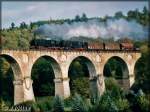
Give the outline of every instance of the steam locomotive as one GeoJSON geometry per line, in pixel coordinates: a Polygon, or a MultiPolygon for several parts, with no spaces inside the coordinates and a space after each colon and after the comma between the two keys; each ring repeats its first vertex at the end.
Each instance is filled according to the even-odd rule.
{"type": "Polygon", "coordinates": [[[96,42],[92,43],[86,42],[77,41],[63,40],[55,40],[39,39],[34,39],[30,41],[30,49],[35,49],[48,50],[46,49],[51,50],[74,50],[83,51],[83,50],[87,51],[91,51],[96,50],[94,51],[103,50],[137,50],[132,43],[112,43],[114,44],[108,43],[100,43],[96,42]]]}

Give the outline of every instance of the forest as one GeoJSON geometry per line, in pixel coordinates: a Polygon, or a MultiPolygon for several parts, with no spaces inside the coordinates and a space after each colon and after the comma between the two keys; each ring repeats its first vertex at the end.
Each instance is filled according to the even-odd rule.
{"type": "MultiPolygon", "coordinates": [[[[142,55],[136,64],[135,69],[135,83],[129,91],[124,91],[119,84],[118,86],[117,79],[123,78],[122,74],[121,62],[115,59],[111,59],[105,66],[104,73],[106,90],[102,96],[98,96],[95,98],[90,98],[89,85],[89,72],[83,60],[79,58],[73,61],[69,69],[68,73],[70,80],[71,95],[68,99],[63,99],[58,96],[54,97],[55,93],[54,78],[54,73],[51,64],[51,62],[44,58],[41,58],[34,64],[32,72],[33,87],[35,98],[36,96],[36,102],[28,101],[18,105],[24,105],[32,107],[33,112],[47,111],[56,112],[149,112],[150,110],[150,59],[149,61],[150,53],[150,46],[148,42],[148,35],[143,39],[138,40],[133,38],[123,37],[118,40],[117,41],[124,40],[132,41],[135,46],[140,48],[142,55]]],[[[9,28],[1,29],[1,40],[0,49],[26,50],[30,50],[30,41],[35,38],[41,38],[41,35],[35,32],[36,29],[45,24],[53,24],[60,25],[65,23],[69,24],[80,23],[84,22],[85,23],[91,20],[96,19],[105,23],[107,21],[110,19],[120,20],[121,19],[125,19],[126,21],[130,21],[134,20],[145,28],[149,28],[150,14],[149,10],[145,6],[141,12],[137,9],[129,11],[126,16],[120,11],[116,12],[114,16],[97,17],[89,18],[84,12],[81,16],[77,15],[72,19],[63,19],[55,20],[51,19],[47,20],[43,20],[35,22],[31,22],[29,25],[24,22],[20,23],[20,26],[17,26],[12,22],[9,28]]],[[[6,107],[17,106],[17,105],[13,106],[13,97],[14,93],[13,80],[13,72],[10,65],[5,58],[0,56],[0,110],[6,107]]],[[[90,41],[94,42],[98,41],[113,42],[117,42],[113,37],[107,38],[97,37],[99,38],[87,38],[81,35],[78,39],[90,41]]]]}

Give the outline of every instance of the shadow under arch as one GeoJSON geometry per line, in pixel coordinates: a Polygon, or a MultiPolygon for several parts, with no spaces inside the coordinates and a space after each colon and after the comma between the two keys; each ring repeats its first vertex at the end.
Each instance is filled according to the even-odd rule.
{"type": "MultiPolygon", "coordinates": [[[[14,99],[13,103],[16,104],[23,102],[24,98],[23,86],[22,73],[19,65],[15,58],[14,58],[11,56],[4,54],[0,54],[0,58],[6,59],[4,60],[7,61],[10,65],[13,75],[12,77],[13,91],[13,101],[14,99]]],[[[10,84],[9,87],[11,87],[10,84]]]]}
{"type": "Polygon", "coordinates": [[[106,80],[107,77],[111,77],[115,78],[115,79],[122,89],[123,88],[125,90],[131,89],[130,88],[129,72],[128,67],[126,63],[121,57],[117,56],[113,56],[109,58],[104,65],[103,73],[106,80]]]}
{"type": "MultiPolygon", "coordinates": [[[[81,93],[80,90],[84,92],[83,93],[87,90],[84,89],[86,88],[88,89],[88,93],[84,93],[88,95],[84,97],[96,97],[94,96],[98,94],[97,91],[98,93],[97,84],[97,80],[94,79],[95,76],[96,78],[96,71],[95,67],[93,63],[88,57],[83,56],[79,56],[75,58],[74,58],[70,64],[68,72],[68,75],[70,79],[70,87],[71,93],[74,94],[74,93],[71,92],[78,92],[76,93],[80,94],[81,93]],[[76,83],[80,84],[82,83],[82,85],[80,86],[79,84],[80,88],[79,91],[77,91],[78,89],[75,91],[71,90],[73,89],[72,85],[73,87],[72,81],[75,80],[77,79],[79,81],[74,82],[74,83],[78,82],[76,83]],[[74,66],[73,66],[73,64],[76,64],[80,67],[74,66]],[[79,71],[78,73],[77,71],[78,71],[77,69],[79,69],[79,71]],[[86,77],[85,79],[84,79],[81,78],[86,77]],[[73,73],[75,72],[75,70],[77,73],[73,73]],[[81,79],[83,80],[82,82],[81,80],[81,79]],[[81,86],[85,86],[83,87],[81,87],[81,86]],[[72,76],[75,75],[77,76],[72,76]],[[84,83],[85,81],[85,85],[84,83]],[[86,87],[87,86],[89,87],[86,87]]],[[[75,87],[75,84],[74,85],[75,87]]]]}
{"type": "Polygon", "coordinates": [[[62,72],[60,67],[57,61],[52,57],[47,55],[42,55],[44,56],[41,56],[36,60],[32,66],[31,73],[31,77],[33,81],[33,87],[34,95],[37,96],[54,96],[56,92],[56,89],[54,79],[57,78],[62,78],[62,72]],[[41,89],[44,88],[44,85],[48,87],[49,84],[50,87],[46,89],[50,89],[46,92],[46,91],[42,93],[43,92],[39,92],[39,94],[36,94],[36,90],[38,90],[35,88],[42,87],[41,88],[41,89]],[[42,67],[41,68],[40,71],[37,71],[41,73],[35,74],[37,73],[33,71],[36,69],[39,69],[40,67],[41,66],[37,65],[41,63],[39,62],[40,60],[44,62],[43,63],[41,62],[42,67]],[[40,85],[37,84],[40,83],[39,81],[41,81],[41,83],[43,86],[43,87],[40,86],[42,86],[42,85],[40,85]],[[38,75],[38,79],[37,77],[36,75],[38,75]],[[49,90],[49,94],[48,92],[49,90]],[[48,66],[45,66],[46,65],[48,66]],[[46,74],[43,74],[44,73],[46,74]]]}

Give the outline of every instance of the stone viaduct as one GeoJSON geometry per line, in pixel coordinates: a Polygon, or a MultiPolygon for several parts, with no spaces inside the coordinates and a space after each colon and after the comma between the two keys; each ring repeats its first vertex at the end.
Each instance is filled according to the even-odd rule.
{"type": "Polygon", "coordinates": [[[28,50],[24,51],[16,50],[1,50],[0,53],[0,57],[4,57],[10,64],[12,68],[14,76],[14,82],[13,80],[14,88],[14,104],[18,104],[18,103],[31,100],[35,100],[32,85],[31,72],[34,64],[40,57],[44,57],[50,61],[55,75],[55,80],[54,78],[55,86],[55,95],[58,95],[63,97],[66,98],[70,96],[69,78],[68,75],[69,66],[71,65],[72,61],[78,58],[79,57],[83,59],[84,59],[89,71],[90,77],[89,75],[91,95],[92,94],[94,94],[96,90],[98,92],[97,93],[101,95],[104,92],[105,88],[104,78],[103,71],[105,65],[109,59],[114,57],[119,59],[123,61],[125,66],[124,70],[125,71],[123,72],[128,74],[128,79],[123,80],[121,81],[123,85],[127,86],[127,84],[129,89],[132,85],[133,85],[135,76],[134,75],[134,68],[137,60],[141,57],[141,53],[137,51],[59,51],[53,50],[55,51],[41,50],[28,50]]]}

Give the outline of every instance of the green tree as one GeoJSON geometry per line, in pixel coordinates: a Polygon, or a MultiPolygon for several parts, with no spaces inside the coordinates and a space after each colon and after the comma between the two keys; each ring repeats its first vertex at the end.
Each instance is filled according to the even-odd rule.
{"type": "Polygon", "coordinates": [[[30,28],[33,29],[34,27],[34,25],[31,21],[30,26],[30,28]]]}
{"type": "Polygon", "coordinates": [[[143,14],[146,15],[149,13],[149,12],[146,6],[144,6],[143,10],[143,14]]]}
{"type": "Polygon", "coordinates": [[[27,24],[25,22],[21,22],[20,24],[20,28],[23,29],[27,28],[27,24]]]}
{"type": "Polygon", "coordinates": [[[11,24],[11,28],[12,30],[15,26],[15,23],[13,21],[11,24]]]}
{"type": "Polygon", "coordinates": [[[54,74],[53,69],[51,65],[51,62],[44,58],[41,58],[38,60],[37,61],[33,67],[32,73],[33,85],[33,89],[35,92],[35,96],[39,97],[44,96],[54,96],[55,92],[54,94],[55,89],[54,91],[55,87],[54,89],[54,74]]]}
{"type": "Polygon", "coordinates": [[[124,16],[122,12],[120,11],[115,13],[115,18],[118,19],[125,17],[124,16]]]}
{"type": "Polygon", "coordinates": [[[131,11],[128,11],[127,15],[127,19],[130,20],[136,17],[136,15],[134,11],[130,10],[131,11]]]}
{"type": "Polygon", "coordinates": [[[85,13],[83,13],[81,19],[83,21],[87,22],[88,19],[85,13]]]}
{"type": "Polygon", "coordinates": [[[81,19],[79,15],[76,15],[75,18],[75,22],[77,22],[81,21],[81,19]]]}

